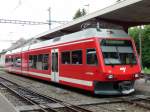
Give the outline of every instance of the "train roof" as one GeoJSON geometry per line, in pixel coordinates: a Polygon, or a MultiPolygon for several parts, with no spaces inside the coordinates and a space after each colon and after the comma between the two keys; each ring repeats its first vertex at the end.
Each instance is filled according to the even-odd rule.
{"type": "Polygon", "coordinates": [[[27,45],[17,49],[15,49],[6,53],[7,54],[13,54],[18,53],[22,51],[27,51],[33,49],[49,46],[54,45],[60,44],[68,42],[70,42],[83,39],[87,39],[93,37],[102,38],[100,37],[107,38],[111,37],[116,38],[129,38],[128,34],[123,30],[121,29],[100,29],[92,28],[88,28],[86,29],[85,29],[81,31],[76,32],[71,34],[66,35],[57,37],[57,38],[46,40],[38,43],[32,44],[27,44],[27,45]]]}
{"type": "Polygon", "coordinates": [[[116,38],[129,38],[128,34],[123,30],[121,29],[99,29],[99,30],[95,28],[87,28],[89,29],[85,29],[82,31],[77,32],[70,34],[62,36],[52,39],[45,41],[44,41],[34,44],[33,43],[30,47],[30,49],[34,49],[42,47],[46,47],[47,46],[60,44],[68,42],[76,41],[79,40],[86,39],[94,37],[101,38],[111,38],[109,37],[116,38]]]}
{"type": "Polygon", "coordinates": [[[109,37],[116,38],[130,38],[126,32],[124,30],[120,29],[103,29],[91,28],[87,28],[89,29],[85,29],[82,31],[77,32],[70,34],[66,35],[57,37],[58,38],[51,39],[37,43],[29,45],[31,44],[29,44],[21,48],[20,48],[13,50],[9,53],[7,54],[13,54],[18,53],[22,51],[27,51],[33,49],[45,47],[54,45],[61,44],[65,43],[79,40],[86,39],[94,37],[99,38],[111,38],[109,37]]]}
{"type": "Polygon", "coordinates": [[[35,37],[35,38],[44,39],[42,40],[47,39],[54,38],[60,36],[78,31],[82,30],[81,29],[81,27],[84,23],[96,21],[106,21],[108,22],[117,24],[123,26],[126,31],[127,31],[128,28],[133,26],[149,24],[150,22],[150,0],[125,0],[123,1],[110,6],[103,9],[90,14],[79,18],[74,20],[74,21],[68,23],[53,29],[43,33],[36,36],[35,37]]]}

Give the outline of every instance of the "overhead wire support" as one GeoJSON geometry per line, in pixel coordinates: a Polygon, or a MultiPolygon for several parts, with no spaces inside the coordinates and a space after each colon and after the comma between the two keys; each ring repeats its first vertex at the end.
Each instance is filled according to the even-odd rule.
{"type": "Polygon", "coordinates": [[[63,24],[69,22],[67,21],[55,21],[45,22],[31,21],[15,20],[4,19],[0,19],[0,23],[4,23],[15,24],[30,25],[43,25],[48,24],[48,25],[52,23],[53,22],[63,24]]]}
{"type": "Polygon", "coordinates": [[[48,10],[49,14],[49,29],[51,29],[51,6],[48,10]]]}
{"type": "Polygon", "coordinates": [[[18,40],[0,40],[0,42],[16,42],[18,40]]]}

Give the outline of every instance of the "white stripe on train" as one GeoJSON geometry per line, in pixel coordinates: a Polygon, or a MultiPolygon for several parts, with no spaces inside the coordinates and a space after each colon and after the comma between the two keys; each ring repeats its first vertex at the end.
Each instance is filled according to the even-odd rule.
{"type": "MultiPolygon", "coordinates": [[[[93,85],[92,81],[89,81],[77,79],[65,77],[60,76],[59,79],[59,80],[67,82],[72,83],[78,84],[86,86],[92,86],[93,85]]],[[[51,75],[47,74],[37,73],[36,72],[24,71],[12,69],[10,70],[13,71],[23,73],[29,74],[42,77],[51,79],[51,75]]]]}

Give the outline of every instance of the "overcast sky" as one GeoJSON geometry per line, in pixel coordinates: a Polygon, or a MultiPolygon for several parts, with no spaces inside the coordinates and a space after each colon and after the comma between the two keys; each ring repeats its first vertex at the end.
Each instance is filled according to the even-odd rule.
{"type": "MultiPolygon", "coordinates": [[[[51,15],[52,20],[57,20],[71,21],[76,11],[80,8],[84,8],[90,11],[89,12],[89,13],[99,10],[115,3],[116,3],[117,0],[0,0],[0,19],[11,19],[35,21],[40,21],[44,22],[48,21],[48,16],[49,18],[48,12],[48,8],[51,7],[51,15]],[[87,6],[84,6],[88,4],[89,4],[89,10],[87,6]]],[[[48,30],[48,25],[20,25],[8,24],[0,23],[0,50],[8,48],[11,44],[11,42],[6,40],[18,40],[19,38],[23,38],[27,39],[33,37],[38,34],[39,34],[48,30]]],[[[60,24],[53,24],[52,26],[53,28],[60,24]]]]}

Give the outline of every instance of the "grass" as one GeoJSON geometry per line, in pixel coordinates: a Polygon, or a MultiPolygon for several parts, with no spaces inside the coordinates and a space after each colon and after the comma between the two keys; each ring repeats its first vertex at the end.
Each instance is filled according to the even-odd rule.
{"type": "Polygon", "coordinates": [[[144,70],[143,68],[144,73],[150,74],[150,68],[145,67],[144,70]]]}

